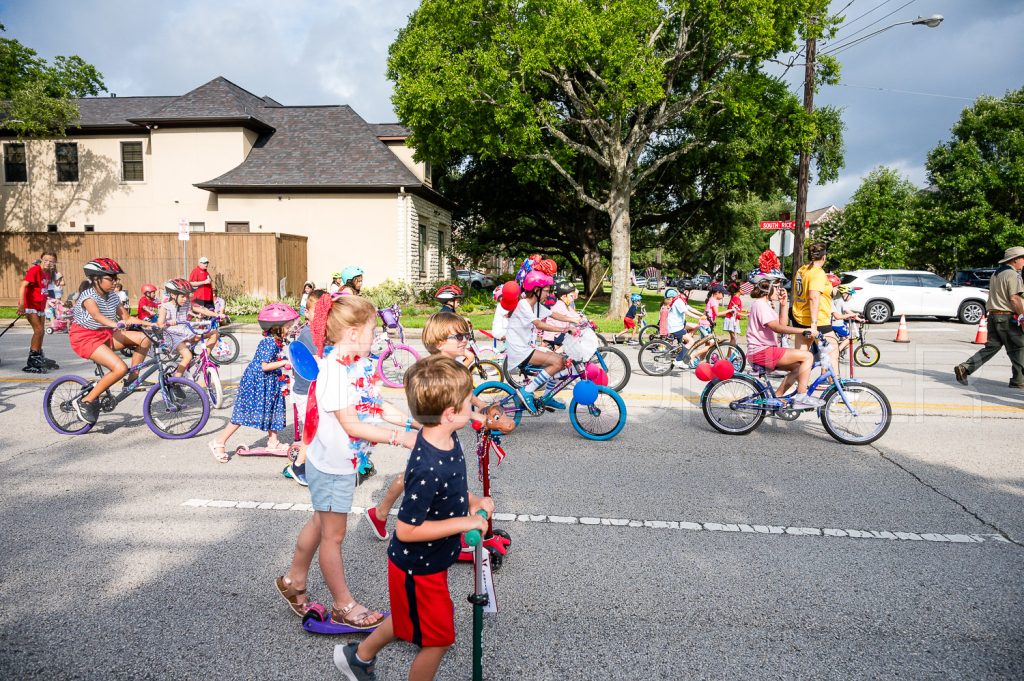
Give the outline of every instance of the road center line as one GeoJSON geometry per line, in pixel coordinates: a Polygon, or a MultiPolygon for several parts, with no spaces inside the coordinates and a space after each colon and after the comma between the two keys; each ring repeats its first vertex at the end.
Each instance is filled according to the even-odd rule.
{"type": "MultiPolygon", "coordinates": [[[[734,532],[766,536],[783,535],[802,537],[838,538],[899,541],[921,541],[939,543],[977,544],[994,542],[1012,544],[1004,536],[993,533],[974,534],[958,533],[923,533],[883,530],[871,530],[784,526],[666,520],[644,520],[624,518],[611,518],[501,513],[495,513],[494,520],[500,522],[544,523],[550,524],[642,528],[661,530],[680,530],[698,532],[734,532]]],[[[187,499],[181,506],[197,508],[290,511],[312,512],[312,507],[309,503],[240,501],[231,500],[187,499]]],[[[353,506],[351,513],[361,517],[365,509],[353,506]]],[[[392,510],[391,515],[396,515],[398,511],[392,510]]]]}

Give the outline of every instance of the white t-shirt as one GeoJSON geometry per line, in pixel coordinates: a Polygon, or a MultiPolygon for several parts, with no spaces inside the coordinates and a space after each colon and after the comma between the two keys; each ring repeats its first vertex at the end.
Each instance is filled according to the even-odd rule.
{"type": "Polygon", "coordinates": [[[507,331],[508,321],[507,311],[499,305],[496,308],[492,322],[491,333],[497,339],[501,339],[505,337],[507,331]]]}
{"type": "Polygon", "coordinates": [[[535,306],[527,299],[520,300],[508,321],[506,332],[506,356],[509,367],[516,367],[529,357],[535,349],[537,337],[537,329],[532,322],[538,319],[543,319],[549,315],[550,311],[540,304],[540,317],[535,306]]]}
{"type": "Polygon", "coordinates": [[[673,333],[685,329],[685,318],[688,305],[686,299],[682,297],[678,297],[672,304],[667,319],[667,328],[669,333],[673,333]]]}
{"type": "Polygon", "coordinates": [[[307,450],[307,457],[320,472],[336,475],[351,475],[355,473],[359,455],[368,456],[373,444],[365,440],[352,441],[334,413],[355,404],[360,421],[381,422],[380,410],[382,399],[375,374],[375,367],[366,357],[353,362],[348,355],[342,355],[339,348],[335,348],[325,359],[317,361],[321,368],[316,383],[316,396],[319,418],[316,434],[307,450]]]}

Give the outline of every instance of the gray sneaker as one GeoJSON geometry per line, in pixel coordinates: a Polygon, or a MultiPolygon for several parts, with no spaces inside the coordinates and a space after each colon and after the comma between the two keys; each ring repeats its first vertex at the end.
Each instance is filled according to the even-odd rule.
{"type": "Polygon", "coordinates": [[[820,407],[824,405],[824,401],[818,398],[803,393],[799,393],[793,399],[793,407],[799,409],[811,409],[820,407]]]}
{"type": "Polygon", "coordinates": [[[348,681],[376,681],[376,676],[374,670],[374,661],[364,663],[357,659],[356,654],[358,643],[353,642],[348,644],[339,644],[335,646],[333,658],[335,666],[339,669],[348,681]]]}

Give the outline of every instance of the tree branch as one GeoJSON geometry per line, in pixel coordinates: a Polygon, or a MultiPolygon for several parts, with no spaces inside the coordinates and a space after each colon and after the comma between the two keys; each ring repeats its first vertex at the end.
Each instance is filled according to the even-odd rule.
{"type": "Polygon", "coordinates": [[[602,203],[589,196],[585,188],[567,171],[562,166],[551,154],[546,152],[542,154],[534,154],[526,157],[532,160],[542,160],[546,161],[561,175],[565,178],[575,191],[577,198],[596,210],[608,213],[608,206],[607,202],[602,203]]]}

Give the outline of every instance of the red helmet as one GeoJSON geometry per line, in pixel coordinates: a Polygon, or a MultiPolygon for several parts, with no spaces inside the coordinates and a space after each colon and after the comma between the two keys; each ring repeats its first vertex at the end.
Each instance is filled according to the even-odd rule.
{"type": "Polygon", "coordinates": [[[146,283],[141,287],[141,291],[142,295],[144,295],[149,292],[156,292],[157,288],[155,285],[146,283]]]}
{"type": "Polygon", "coordinates": [[[833,288],[837,287],[841,285],[841,281],[837,275],[831,273],[827,273],[827,280],[829,281],[833,288]]]}
{"type": "Polygon", "coordinates": [[[117,276],[124,273],[123,269],[115,260],[108,258],[97,258],[88,262],[83,268],[86,277],[117,276]]]}
{"type": "Polygon", "coordinates": [[[436,300],[443,301],[449,301],[463,298],[463,292],[459,286],[453,284],[449,284],[441,287],[436,293],[434,297],[436,300]]]}
{"type": "Polygon", "coordinates": [[[174,294],[190,294],[193,292],[193,288],[190,282],[182,278],[175,278],[165,282],[164,287],[167,292],[174,294]]]}

